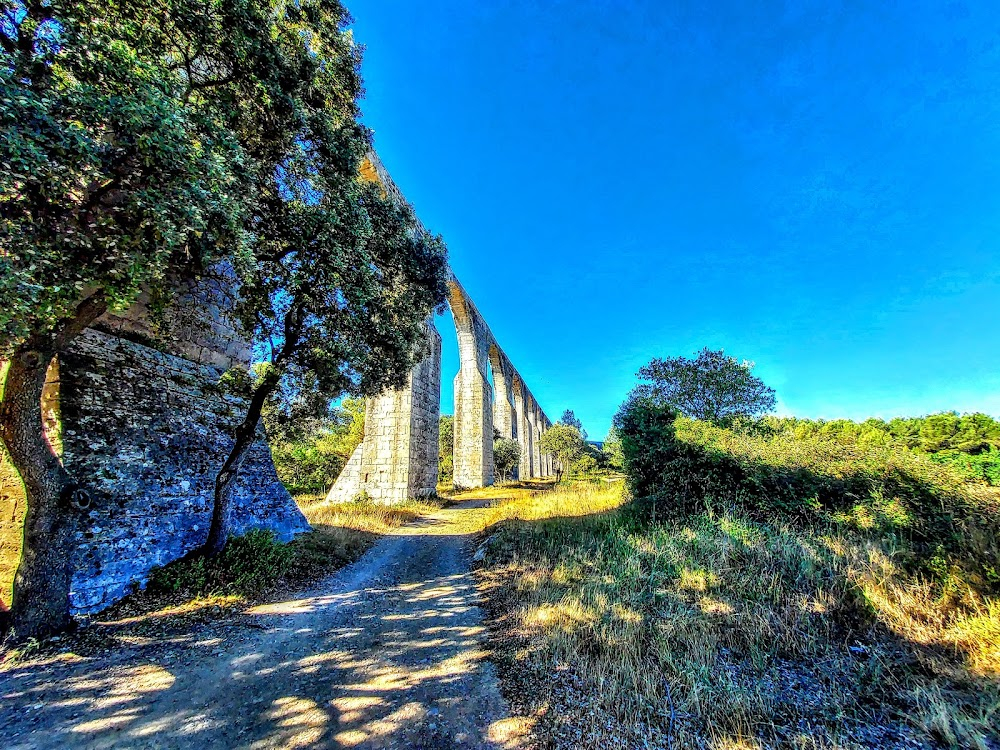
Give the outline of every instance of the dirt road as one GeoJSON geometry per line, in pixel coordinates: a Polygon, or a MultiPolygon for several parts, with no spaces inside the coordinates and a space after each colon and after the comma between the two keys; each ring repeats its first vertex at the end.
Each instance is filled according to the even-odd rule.
{"type": "Polygon", "coordinates": [[[509,717],[492,665],[483,658],[484,628],[469,563],[471,538],[482,501],[472,501],[439,511],[384,538],[360,560],[292,599],[251,609],[238,618],[204,624],[165,640],[136,642],[100,656],[12,667],[0,672],[0,736],[6,750],[34,748],[340,748],[519,748],[519,723],[509,717]]]}

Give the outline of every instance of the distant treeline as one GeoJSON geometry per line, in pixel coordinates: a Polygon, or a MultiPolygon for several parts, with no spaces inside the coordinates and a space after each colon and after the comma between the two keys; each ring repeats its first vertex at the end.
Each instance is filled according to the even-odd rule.
{"type": "Polygon", "coordinates": [[[759,429],[776,434],[789,434],[799,438],[825,437],[844,442],[851,442],[863,447],[892,443],[929,456],[936,462],[949,465],[970,481],[980,481],[1000,487],[1000,421],[982,413],[960,415],[956,412],[943,412],[922,417],[896,418],[888,421],[872,418],[860,423],[844,419],[826,421],[786,417],[764,417],[757,422],[759,429]]]}

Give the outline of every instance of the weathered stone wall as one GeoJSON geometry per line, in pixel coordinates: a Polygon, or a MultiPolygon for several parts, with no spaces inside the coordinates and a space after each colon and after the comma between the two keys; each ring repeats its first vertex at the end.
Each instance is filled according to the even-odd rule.
{"type": "MultiPolygon", "coordinates": [[[[123,315],[106,316],[95,328],[86,330],[50,371],[45,394],[50,438],[61,434],[62,457],[67,470],[95,496],[93,505],[85,514],[73,560],[72,611],[78,615],[99,611],[147,580],[150,569],[178,558],[205,542],[209,528],[215,475],[232,445],[232,428],[243,403],[217,389],[218,378],[226,367],[248,363],[250,351],[223,315],[229,292],[218,290],[225,273],[200,285],[185,286],[178,304],[159,317],[148,314],[144,301],[123,315]]],[[[233,519],[234,533],[241,534],[252,528],[269,528],[286,541],[309,526],[277,477],[262,431],[239,477],[233,519]]],[[[20,531],[24,510],[23,487],[7,461],[0,463],[0,600],[10,602],[10,588],[20,551],[20,531]]]]}

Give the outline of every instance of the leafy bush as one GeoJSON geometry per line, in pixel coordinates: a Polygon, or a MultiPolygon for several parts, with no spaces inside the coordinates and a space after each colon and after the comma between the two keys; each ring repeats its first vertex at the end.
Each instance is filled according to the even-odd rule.
{"type": "Polygon", "coordinates": [[[987,452],[974,455],[958,451],[944,451],[930,455],[933,461],[949,466],[963,477],[966,481],[986,484],[996,487],[1000,487],[1000,450],[994,447],[987,452]]]}
{"type": "Polygon", "coordinates": [[[252,597],[262,593],[288,572],[292,561],[292,553],[288,546],[277,541],[271,530],[253,529],[243,536],[230,538],[223,552],[217,558],[208,558],[199,554],[189,556],[152,571],[148,587],[150,591],[191,595],[226,594],[252,597]]]}
{"type": "Polygon", "coordinates": [[[297,441],[273,444],[271,450],[272,456],[278,476],[290,494],[325,493],[331,484],[338,476],[346,463],[346,459],[338,446],[330,445],[328,440],[321,438],[308,438],[297,441]]]}
{"type": "Polygon", "coordinates": [[[955,470],[893,443],[866,445],[817,434],[799,437],[792,433],[749,429],[727,429],[675,415],[671,410],[640,399],[627,403],[617,417],[630,489],[637,501],[633,510],[643,515],[664,517],[720,511],[744,512],[764,521],[778,513],[795,522],[829,522],[893,539],[910,553],[911,561],[939,580],[954,574],[977,587],[993,588],[1000,584],[991,573],[1000,554],[1000,514],[996,500],[972,492],[955,470]]]}
{"type": "Polygon", "coordinates": [[[496,470],[503,481],[510,479],[514,470],[518,468],[521,452],[521,448],[518,441],[506,438],[500,438],[494,441],[494,458],[496,470]]]}

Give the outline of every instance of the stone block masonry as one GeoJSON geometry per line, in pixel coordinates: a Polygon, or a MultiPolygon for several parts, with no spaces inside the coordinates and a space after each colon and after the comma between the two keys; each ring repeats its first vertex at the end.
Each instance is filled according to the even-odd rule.
{"type": "MultiPolygon", "coordinates": [[[[538,439],[552,425],[493,336],[485,320],[454,274],[450,274],[448,300],[455,324],[461,368],[454,379],[454,484],[456,488],[475,488],[493,484],[495,471],[493,452],[494,429],[504,438],[519,440],[522,452],[518,475],[520,479],[544,477],[552,473],[552,457],[541,453],[538,439]],[[493,372],[493,388],[487,374],[493,372]]],[[[328,495],[329,502],[348,502],[363,493],[379,502],[393,503],[433,492],[437,480],[441,369],[440,335],[428,321],[429,352],[411,373],[408,386],[367,401],[364,442],[356,450],[328,495]]],[[[387,194],[404,203],[403,196],[376,155],[372,154],[361,173],[368,179],[380,183],[387,194]]],[[[425,232],[419,221],[413,231],[425,232]]]]}
{"type": "Polygon", "coordinates": [[[410,373],[407,387],[366,400],[365,437],[350,459],[328,495],[328,500],[336,502],[351,501],[364,494],[377,502],[392,504],[412,498],[432,495],[436,493],[441,379],[441,337],[429,321],[426,330],[427,349],[424,357],[410,373]]]}
{"type": "MultiPolygon", "coordinates": [[[[65,468],[95,497],[92,507],[85,514],[73,556],[72,613],[79,616],[102,610],[148,580],[150,570],[180,557],[204,543],[210,524],[215,475],[232,445],[232,429],[244,404],[217,388],[218,378],[229,365],[246,366],[249,351],[222,316],[217,291],[203,285],[198,292],[182,297],[182,305],[170,314],[178,335],[170,336],[150,325],[140,305],[125,316],[109,316],[81,336],[50,370],[45,399],[49,435],[60,449],[65,468]],[[175,325],[181,319],[191,319],[191,326],[175,325]]],[[[238,479],[233,520],[237,536],[253,528],[269,528],[284,542],[310,527],[277,477],[262,431],[238,479]]],[[[8,462],[0,462],[0,600],[9,605],[13,576],[20,554],[20,533],[24,512],[23,487],[8,462]]]]}

